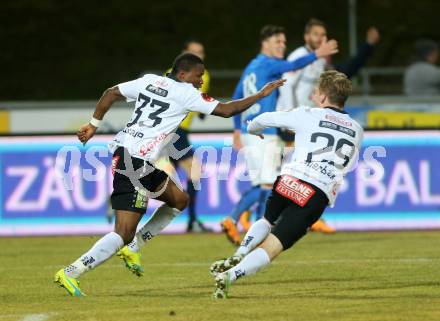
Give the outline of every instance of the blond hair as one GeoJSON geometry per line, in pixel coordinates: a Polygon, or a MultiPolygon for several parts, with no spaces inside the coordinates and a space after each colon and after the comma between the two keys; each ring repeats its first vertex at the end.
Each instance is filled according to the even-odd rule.
{"type": "Polygon", "coordinates": [[[352,91],[352,83],[345,74],[332,70],[322,73],[319,79],[318,84],[319,91],[327,96],[330,103],[334,104],[342,108],[352,91]]]}

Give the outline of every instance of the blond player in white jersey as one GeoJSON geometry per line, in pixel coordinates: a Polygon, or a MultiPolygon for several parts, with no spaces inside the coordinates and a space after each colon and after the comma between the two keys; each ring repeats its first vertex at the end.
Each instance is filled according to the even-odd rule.
{"type": "Polygon", "coordinates": [[[230,117],[245,110],[283,84],[284,80],[277,80],[269,83],[256,94],[246,98],[225,103],[221,103],[198,90],[203,83],[204,65],[202,60],[194,54],[185,53],[178,56],[174,62],[172,72],[166,77],[148,74],[141,78],[118,85],[106,90],[97,104],[92,120],[80,128],[77,134],[80,141],[85,144],[95,133],[101,121],[114,102],[124,99],[135,102],[135,108],[131,118],[124,129],[118,133],[109,145],[109,150],[113,152],[112,167],[114,174],[111,202],[116,215],[114,232],[109,233],[96,242],[92,248],[72,263],[55,274],[55,282],[73,296],[84,295],[79,286],[78,278],[86,272],[105,262],[125,245],[129,244],[129,248],[125,248],[124,257],[128,267],[134,272],[139,268],[139,247],[159,233],[185,208],[188,202],[188,195],[164,172],[155,168],[152,164],[164,153],[172,157],[179,158],[179,152],[173,149],[172,143],[177,139],[173,133],[184,118],[192,111],[224,117],[230,117]],[[149,197],[165,202],[152,215],[147,223],[136,233],[137,226],[146,210],[149,197]]]}
{"type": "MultiPolygon", "coordinates": [[[[277,103],[277,111],[284,111],[290,109],[294,106],[316,106],[312,99],[313,91],[320,76],[326,69],[335,69],[346,74],[350,78],[355,75],[366,62],[380,38],[378,30],[371,26],[367,31],[365,43],[359,46],[357,54],[345,62],[334,65],[330,65],[329,58],[321,58],[316,60],[302,69],[294,72],[290,72],[283,74],[283,79],[286,79],[286,85],[280,88],[277,103]]],[[[289,61],[294,60],[318,48],[327,38],[327,32],[325,24],[321,21],[316,19],[310,19],[305,26],[304,37],[305,44],[290,53],[287,59],[289,61]]],[[[334,233],[335,229],[324,222],[321,218],[311,228],[312,231],[327,233],[334,233]]],[[[293,146],[294,135],[280,129],[279,133],[281,137],[286,143],[287,146],[293,146]]]]}
{"type": "Polygon", "coordinates": [[[312,99],[318,108],[302,106],[291,111],[266,113],[257,117],[248,124],[249,133],[265,138],[261,135],[262,130],[269,127],[282,128],[296,132],[296,146],[292,156],[285,160],[279,176],[274,184],[272,193],[267,202],[264,217],[253,224],[245,236],[241,245],[231,258],[214,262],[210,270],[215,276],[216,286],[214,298],[226,298],[231,284],[241,277],[254,274],[275,259],[283,250],[287,250],[297,241],[304,236],[312,224],[319,219],[327,206],[333,206],[340,186],[344,177],[352,168],[356,161],[363,135],[363,128],[343,110],[345,102],[351,92],[351,81],[343,74],[336,71],[328,71],[321,74],[312,99]]]}

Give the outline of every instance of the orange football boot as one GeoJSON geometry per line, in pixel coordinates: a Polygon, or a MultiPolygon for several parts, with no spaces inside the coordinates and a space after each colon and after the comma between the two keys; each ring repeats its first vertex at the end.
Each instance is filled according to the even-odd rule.
{"type": "Polygon", "coordinates": [[[226,217],[225,219],[220,222],[223,231],[226,235],[229,241],[236,245],[240,245],[240,235],[238,230],[232,219],[230,217],[226,217]]]}
{"type": "Polygon", "coordinates": [[[332,234],[336,232],[335,228],[332,227],[326,224],[324,220],[320,219],[314,223],[311,227],[310,230],[313,232],[320,232],[326,234],[332,234]]]}
{"type": "Polygon", "coordinates": [[[251,212],[247,210],[243,212],[240,217],[239,222],[242,227],[244,231],[245,232],[246,232],[250,229],[251,225],[250,219],[251,213],[251,212]]]}

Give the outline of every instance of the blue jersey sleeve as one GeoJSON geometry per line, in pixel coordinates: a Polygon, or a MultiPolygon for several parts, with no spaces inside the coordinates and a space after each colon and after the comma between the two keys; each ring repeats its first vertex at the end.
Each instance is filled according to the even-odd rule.
{"type": "Polygon", "coordinates": [[[303,68],[318,59],[314,52],[311,53],[292,61],[288,61],[279,59],[272,59],[270,64],[268,66],[268,72],[271,74],[281,74],[285,72],[297,70],[303,68]]]}
{"type": "Polygon", "coordinates": [[[241,128],[241,114],[236,114],[238,115],[234,115],[233,118],[234,130],[240,130],[241,128]]]}
{"type": "MultiPolygon", "coordinates": [[[[244,97],[243,92],[243,85],[242,78],[241,78],[236,87],[233,94],[232,99],[235,100],[240,99],[244,97]]],[[[236,114],[238,115],[233,116],[234,130],[239,130],[241,127],[241,114],[236,114]]]]}

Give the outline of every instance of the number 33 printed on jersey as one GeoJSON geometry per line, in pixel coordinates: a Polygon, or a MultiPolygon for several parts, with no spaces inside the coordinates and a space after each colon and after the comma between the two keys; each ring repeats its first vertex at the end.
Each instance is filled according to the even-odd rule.
{"type": "Polygon", "coordinates": [[[154,99],[152,99],[144,94],[140,93],[137,100],[140,102],[143,101],[143,103],[136,108],[134,112],[134,116],[130,122],[125,126],[130,127],[137,123],[141,117],[145,110],[143,109],[150,103],[149,107],[153,109],[151,113],[147,116],[152,122],[144,120],[139,123],[140,126],[154,127],[158,125],[162,122],[162,118],[159,117],[159,115],[167,110],[170,106],[170,104],[154,99]],[[154,107],[159,107],[157,109],[154,107]]]}

